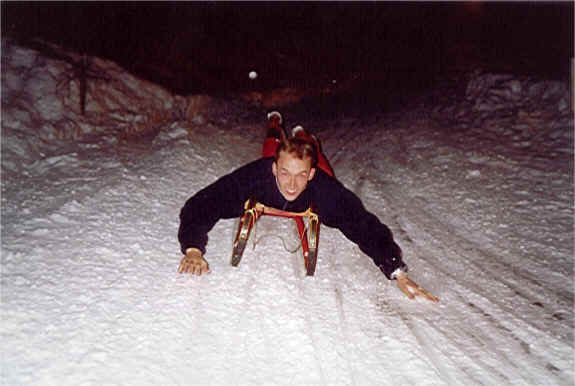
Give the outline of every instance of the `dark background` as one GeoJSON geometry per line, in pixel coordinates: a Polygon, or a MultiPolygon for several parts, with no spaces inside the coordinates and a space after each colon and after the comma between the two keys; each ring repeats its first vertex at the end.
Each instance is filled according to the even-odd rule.
{"type": "Polygon", "coordinates": [[[2,33],[26,45],[38,45],[37,38],[56,43],[72,50],[114,60],[133,73],[162,85],[177,93],[221,93],[280,87],[322,87],[335,78],[341,83],[358,76],[367,84],[376,84],[384,79],[429,86],[434,78],[447,72],[480,66],[487,70],[537,74],[556,79],[567,79],[569,75],[569,60],[573,55],[573,2],[489,2],[485,3],[469,2],[432,3],[420,2],[287,3],[267,2],[246,3],[240,2],[1,2],[2,33]],[[247,74],[252,68],[260,74],[256,81],[249,81],[247,74]]]}

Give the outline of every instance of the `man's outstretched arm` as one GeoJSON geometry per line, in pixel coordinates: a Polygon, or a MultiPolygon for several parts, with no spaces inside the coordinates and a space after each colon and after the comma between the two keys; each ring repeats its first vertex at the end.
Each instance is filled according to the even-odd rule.
{"type": "Polygon", "coordinates": [[[417,296],[422,296],[431,301],[438,303],[439,299],[420,287],[407,276],[407,266],[403,260],[401,249],[394,239],[391,230],[374,215],[366,210],[358,197],[339,183],[332,181],[330,191],[330,199],[323,202],[323,219],[326,225],[338,228],[349,239],[358,245],[363,252],[372,258],[374,262],[386,277],[391,280],[397,280],[398,288],[412,300],[417,296]]]}
{"type": "Polygon", "coordinates": [[[227,175],[221,177],[213,183],[202,189],[187,200],[180,212],[180,223],[178,234],[181,252],[185,255],[180,264],[178,271],[182,273],[186,272],[195,273],[210,272],[204,257],[208,240],[208,234],[219,219],[239,217],[243,212],[243,205],[253,189],[252,184],[265,178],[265,172],[269,169],[268,175],[271,176],[271,162],[266,160],[257,160],[242,167],[227,175]]]}

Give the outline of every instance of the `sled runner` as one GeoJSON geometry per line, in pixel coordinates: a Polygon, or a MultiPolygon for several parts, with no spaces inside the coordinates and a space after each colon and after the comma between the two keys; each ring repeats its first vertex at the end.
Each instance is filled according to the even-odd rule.
{"type": "Polygon", "coordinates": [[[308,276],[314,276],[317,260],[319,233],[319,217],[313,212],[311,207],[303,213],[290,212],[268,207],[254,200],[249,199],[244,205],[244,214],[241,216],[236,236],[234,242],[231,262],[232,266],[237,266],[240,262],[246,245],[253,227],[261,215],[268,215],[295,219],[302,247],[305,265],[308,276]],[[307,219],[307,228],[304,219],[307,219]]]}

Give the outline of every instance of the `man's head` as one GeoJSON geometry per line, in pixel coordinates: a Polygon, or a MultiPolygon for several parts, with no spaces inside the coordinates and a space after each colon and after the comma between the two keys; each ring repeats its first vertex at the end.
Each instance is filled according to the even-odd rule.
{"type": "Polygon", "coordinates": [[[284,198],[289,201],[293,201],[305,190],[308,182],[312,180],[315,174],[318,155],[317,150],[312,138],[308,136],[306,138],[298,137],[286,139],[280,143],[276,152],[275,161],[272,166],[272,171],[277,181],[279,189],[284,198]]]}

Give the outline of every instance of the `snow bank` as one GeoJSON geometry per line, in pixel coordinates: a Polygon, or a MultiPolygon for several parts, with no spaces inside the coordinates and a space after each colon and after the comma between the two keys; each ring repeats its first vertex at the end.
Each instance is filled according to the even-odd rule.
{"type": "Polygon", "coordinates": [[[2,172],[17,172],[30,163],[43,158],[55,152],[67,142],[78,141],[90,135],[108,134],[108,139],[114,142],[126,138],[153,137],[164,127],[178,121],[203,121],[202,113],[206,111],[212,99],[204,95],[176,96],[161,87],[131,75],[114,62],[65,51],[54,45],[40,42],[41,51],[16,46],[10,40],[2,39],[2,129],[3,133],[2,150],[2,172]]]}
{"type": "Polygon", "coordinates": [[[555,157],[564,154],[571,156],[573,152],[573,113],[569,108],[569,93],[568,84],[558,81],[551,81],[510,74],[500,74],[486,73],[480,70],[475,70],[456,81],[466,80],[465,93],[462,95],[451,89],[456,95],[444,95],[435,100],[431,117],[441,125],[450,127],[470,138],[476,138],[471,134],[479,130],[483,137],[492,139],[498,151],[508,153],[508,147],[528,149],[544,157],[555,157]]]}

